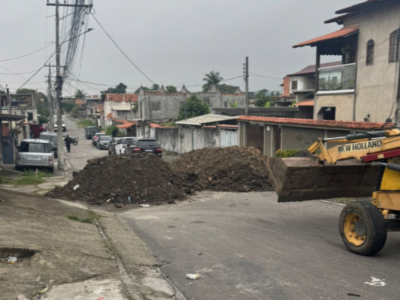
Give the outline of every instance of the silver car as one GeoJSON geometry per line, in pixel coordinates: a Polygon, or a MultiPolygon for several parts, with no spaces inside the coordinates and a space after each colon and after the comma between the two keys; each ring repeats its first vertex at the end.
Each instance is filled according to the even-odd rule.
{"type": "Polygon", "coordinates": [[[16,159],[15,170],[21,170],[30,167],[45,168],[49,170],[50,172],[54,173],[54,155],[50,141],[46,140],[36,139],[23,139],[18,149],[16,159]]]}

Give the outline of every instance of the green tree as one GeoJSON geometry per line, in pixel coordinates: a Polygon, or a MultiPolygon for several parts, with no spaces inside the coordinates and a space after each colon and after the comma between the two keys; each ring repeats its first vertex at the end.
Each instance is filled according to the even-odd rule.
{"type": "Polygon", "coordinates": [[[264,108],[270,108],[271,106],[271,102],[269,101],[265,103],[264,108]]]}
{"type": "Polygon", "coordinates": [[[103,91],[101,91],[101,94],[114,93],[126,93],[127,86],[125,84],[121,83],[120,83],[114,88],[108,88],[107,90],[103,91]]]}
{"type": "Polygon", "coordinates": [[[208,105],[204,103],[198,98],[192,94],[185,102],[180,108],[177,120],[181,120],[185,119],[185,114],[187,119],[206,114],[210,113],[210,109],[208,105]]]}
{"type": "Polygon", "coordinates": [[[238,101],[232,101],[232,102],[228,100],[228,104],[230,108],[237,108],[238,106],[238,101]]]}
{"type": "Polygon", "coordinates": [[[176,93],[178,92],[176,87],[171,85],[167,86],[166,87],[166,91],[169,93],[176,93]]]}
{"type": "Polygon", "coordinates": [[[75,102],[73,101],[68,101],[66,102],[62,102],[63,109],[68,113],[69,113],[73,110],[75,106],[75,102]]]}
{"type": "Polygon", "coordinates": [[[77,89],[74,95],[74,99],[85,99],[86,97],[86,96],[85,92],[79,89],[77,89]]]}
{"type": "Polygon", "coordinates": [[[158,84],[153,84],[151,88],[152,90],[157,91],[161,88],[160,87],[158,84]]]}
{"type": "MultiPolygon", "coordinates": [[[[141,87],[144,91],[148,91],[152,90],[152,89],[145,87],[141,87]]],[[[139,88],[133,93],[138,94],[139,94],[140,90],[140,88],[139,88]]]]}
{"type": "Polygon", "coordinates": [[[217,86],[219,91],[222,93],[229,94],[234,94],[238,87],[236,86],[235,86],[224,84],[217,86]]]}
{"type": "Polygon", "coordinates": [[[203,79],[203,81],[207,82],[202,86],[204,92],[208,91],[211,87],[213,85],[218,85],[223,79],[223,77],[220,77],[220,73],[218,72],[212,71],[209,73],[204,75],[206,76],[203,79]]]}
{"type": "Polygon", "coordinates": [[[257,99],[255,103],[256,106],[259,107],[265,108],[267,104],[267,103],[272,101],[272,97],[269,97],[264,94],[269,91],[266,89],[262,89],[264,90],[261,90],[257,93],[256,98],[257,99]]]}
{"type": "Polygon", "coordinates": [[[38,120],[39,124],[48,123],[48,121],[47,117],[41,115],[41,116],[38,117],[38,120]]]}

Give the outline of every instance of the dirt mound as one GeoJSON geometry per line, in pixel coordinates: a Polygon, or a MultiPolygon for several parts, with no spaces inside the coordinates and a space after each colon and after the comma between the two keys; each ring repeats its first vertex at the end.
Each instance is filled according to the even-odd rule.
{"type": "Polygon", "coordinates": [[[253,148],[243,148],[235,146],[224,148],[205,148],[192,151],[183,155],[178,159],[171,163],[172,170],[179,176],[184,179],[180,182],[186,193],[191,193],[202,190],[243,192],[253,191],[272,190],[271,185],[267,175],[267,171],[263,156],[261,155],[259,151],[253,148]]]}
{"type": "Polygon", "coordinates": [[[59,187],[49,192],[46,196],[54,198],[85,201],[91,204],[116,203],[151,203],[170,202],[184,197],[184,193],[177,183],[178,179],[172,172],[165,162],[153,155],[134,155],[130,156],[121,155],[117,156],[109,156],[90,160],[83,170],[74,174],[74,177],[68,184],[61,188],[59,187]]]}

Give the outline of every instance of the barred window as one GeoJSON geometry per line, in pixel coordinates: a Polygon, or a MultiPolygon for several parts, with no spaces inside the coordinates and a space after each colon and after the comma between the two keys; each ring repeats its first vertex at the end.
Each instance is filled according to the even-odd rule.
{"type": "Polygon", "coordinates": [[[396,30],[390,34],[390,36],[389,43],[390,41],[389,48],[389,62],[394,62],[398,61],[398,47],[399,49],[398,43],[399,41],[398,36],[399,32],[400,31],[396,30]]]}
{"type": "Polygon", "coordinates": [[[367,65],[373,65],[374,63],[374,42],[373,40],[369,40],[367,44],[366,64],[367,65]]]}

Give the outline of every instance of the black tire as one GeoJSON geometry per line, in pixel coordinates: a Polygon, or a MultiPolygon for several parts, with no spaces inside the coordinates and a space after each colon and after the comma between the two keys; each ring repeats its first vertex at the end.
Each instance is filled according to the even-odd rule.
{"type": "Polygon", "coordinates": [[[74,140],[73,144],[76,145],[78,145],[78,140],[74,140]]]}
{"type": "Polygon", "coordinates": [[[342,239],[347,248],[352,252],[361,255],[373,255],[379,252],[384,247],[387,236],[387,231],[384,217],[379,209],[369,201],[357,201],[348,204],[344,207],[340,215],[339,224],[339,231],[342,239]],[[349,227],[354,225],[353,230],[349,227]],[[354,222],[349,222],[354,218],[354,222]],[[352,239],[352,243],[349,239],[352,239]]]}
{"type": "Polygon", "coordinates": [[[54,167],[50,168],[49,167],[49,172],[53,174],[54,172],[54,167]]]}
{"type": "Polygon", "coordinates": [[[24,169],[21,167],[16,165],[15,168],[16,171],[21,171],[24,169]]]}

